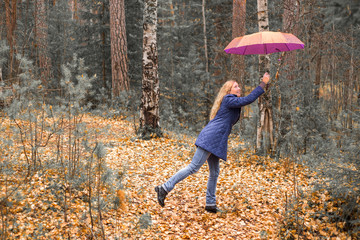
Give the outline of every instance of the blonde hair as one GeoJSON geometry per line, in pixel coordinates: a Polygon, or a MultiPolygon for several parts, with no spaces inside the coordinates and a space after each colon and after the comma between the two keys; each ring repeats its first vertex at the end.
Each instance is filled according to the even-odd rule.
{"type": "Polygon", "coordinates": [[[219,92],[215,100],[210,113],[210,120],[214,119],[219,109],[223,99],[225,95],[229,94],[233,85],[236,81],[232,80],[230,80],[224,83],[224,84],[219,91],[219,92]]]}

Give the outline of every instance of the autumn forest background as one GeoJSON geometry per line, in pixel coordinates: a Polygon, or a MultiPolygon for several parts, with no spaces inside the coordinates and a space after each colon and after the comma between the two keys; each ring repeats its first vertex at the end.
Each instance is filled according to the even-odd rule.
{"type": "Polygon", "coordinates": [[[359,128],[360,80],[360,0],[354,0],[210,0],[206,1],[176,0],[103,0],[95,1],[73,0],[3,0],[0,4],[0,239],[279,239],[360,239],[360,132],[359,128]],[[215,215],[204,212],[207,166],[178,185],[169,196],[163,209],[157,204],[154,188],[190,162],[195,150],[194,142],[198,134],[208,121],[213,100],[222,84],[231,78],[238,81],[245,96],[259,84],[264,71],[270,71],[271,83],[262,101],[265,108],[257,102],[243,108],[241,119],[233,128],[229,141],[229,161],[222,162],[217,192],[218,204],[223,211],[215,215]],[[258,57],[254,55],[242,56],[225,54],[224,49],[233,38],[263,30],[291,32],[306,44],[304,49],[258,57]],[[261,109],[266,109],[265,122],[260,119],[261,109]]]}

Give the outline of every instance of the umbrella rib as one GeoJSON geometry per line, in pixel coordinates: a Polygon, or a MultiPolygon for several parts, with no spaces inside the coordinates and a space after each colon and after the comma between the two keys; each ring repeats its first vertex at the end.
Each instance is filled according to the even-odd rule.
{"type": "Polygon", "coordinates": [[[291,50],[288,45],[289,44],[285,44],[285,45],[288,49],[290,52],[291,50]]]}
{"type": "Polygon", "coordinates": [[[267,46],[264,42],[264,54],[267,54],[267,46]]]}

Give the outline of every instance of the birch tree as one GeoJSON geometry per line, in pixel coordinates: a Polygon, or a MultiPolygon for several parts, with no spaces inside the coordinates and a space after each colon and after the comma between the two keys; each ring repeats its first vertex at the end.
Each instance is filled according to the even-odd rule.
{"type": "Polygon", "coordinates": [[[161,136],[161,132],[159,124],[159,88],[158,65],[158,60],[157,39],[156,35],[157,27],[157,0],[145,0],[144,3],[143,30],[143,61],[142,84],[142,96],[141,100],[140,123],[140,128],[138,134],[143,138],[150,138],[156,136],[161,136]]]}
{"type": "Polygon", "coordinates": [[[111,54],[112,76],[112,89],[113,97],[119,96],[120,92],[125,90],[128,91],[129,89],[129,83],[127,75],[128,68],[127,63],[127,41],[126,34],[125,15],[125,11],[124,0],[110,0],[110,26],[111,48],[111,54]]]}
{"type": "MultiPolygon", "coordinates": [[[[264,94],[258,98],[259,114],[259,120],[257,128],[257,133],[256,148],[258,153],[265,153],[271,151],[273,148],[274,143],[273,138],[273,132],[272,103],[271,94],[270,90],[266,90],[264,94]]],[[[258,16],[258,20],[259,32],[265,31],[269,31],[268,12],[268,0],[257,0],[258,16]]],[[[268,55],[259,55],[259,76],[261,80],[264,73],[270,71],[270,59],[268,55]]]]}

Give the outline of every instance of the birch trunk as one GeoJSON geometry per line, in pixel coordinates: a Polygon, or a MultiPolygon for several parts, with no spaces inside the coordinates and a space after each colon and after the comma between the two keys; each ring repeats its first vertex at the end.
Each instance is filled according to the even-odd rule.
{"type": "MultiPolygon", "coordinates": [[[[258,100],[259,112],[259,120],[257,128],[257,132],[256,149],[259,154],[264,154],[273,150],[274,141],[273,140],[273,122],[272,115],[273,117],[271,93],[270,90],[266,90],[264,94],[260,96],[258,100]]],[[[268,4],[267,0],[257,0],[258,12],[258,24],[260,32],[269,30],[268,15],[268,4]]],[[[270,71],[270,59],[268,55],[259,55],[259,71],[260,81],[261,81],[263,74],[270,71]]]]}
{"type": "Polygon", "coordinates": [[[110,0],[110,26],[111,48],[111,54],[112,76],[112,89],[113,97],[119,96],[120,92],[125,90],[128,91],[129,89],[129,83],[127,75],[127,40],[126,36],[125,15],[125,11],[124,0],[110,0]]]}
{"type": "Polygon", "coordinates": [[[153,137],[158,137],[162,135],[159,124],[159,89],[158,66],[158,62],[157,39],[156,35],[157,27],[157,0],[145,0],[144,4],[143,35],[143,56],[142,91],[140,119],[140,126],[138,134],[143,138],[147,139],[153,137]]]}

